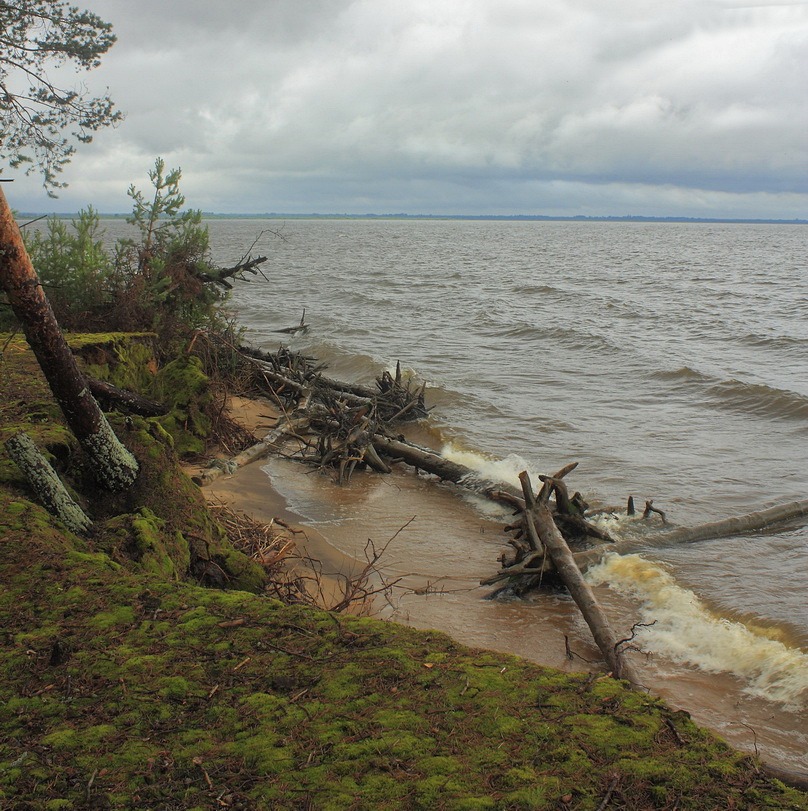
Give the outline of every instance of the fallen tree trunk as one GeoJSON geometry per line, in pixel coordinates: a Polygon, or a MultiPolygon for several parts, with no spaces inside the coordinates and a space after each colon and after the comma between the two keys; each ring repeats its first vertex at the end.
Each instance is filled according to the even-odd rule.
{"type": "Polygon", "coordinates": [[[641,539],[632,539],[621,541],[606,548],[596,548],[575,554],[576,563],[583,569],[598,562],[607,551],[622,554],[649,548],[661,548],[680,544],[733,536],[766,528],[776,524],[808,516],[808,500],[803,500],[773,507],[767,509],[693,527],[683,527],[650,535],[641,539]]]}
{"type": "Polygon", "coordinates": [[[275,428],[260,441],[228,460],[216,460],[215,466],[207,469],[201,473],[192,477],[192,481],[200,487],[206,486],[223,475],[233,473],[238,469],[264,456],[276,447],[285,435],[293,433],[299,428],[306,425],[308,421],[307,417],[299,417],[285,415],[279,421],[275,428]]]}
{"type": "Polygon", "coordinates": [[[97,482],[110,491],[124,490],[134,483],[139,469],[135,458],[117,438],[93,396],[63,336],[26,251],[20,233],[2,190],[0,190],[0,282],[7,295],[15,315],[21,322],[26,339],[31,347],[70,428],[90,461],[90,468],[97,482]]]}
{"type": "Polygon", "coordinates": [[[584,579],[566,542],[556,527],[546,502],[536,504],[528,474],[524,471],[520,475],[526,506],[524,516],[528,531],[536,547],[543,545],[552,559],[558,573],[580,610],[592,633],[594,639],[615,678],[628,680],[633,686],[639,686],[639,679],[623,656],[618,642],[602,609],[597,601],[591,588],[584,579]]]}
{"type": "Polygon", "coordinates": [[[79,534],[84,534],[90,529],[92,522],[77,503],[72,498],[51,465],[38,449],[32,439],[23,431],[6,440],[5,446],[10,456],[20,469],[39,500],[47,511],[63,522],[70,531],[79,534]]]}
{"type": "Polygon", "coordinates": [[[111,384],[90,377],[86,377],[91,392],[98,400],[112,405],[126,412],[148,417],[166,415],[169,409],[164,404],[149,400],[137,394],[117,387],[111,384]]]}
{"type": "Polygon", "coordinates": [[[492,482],[481,477],[479,473],[465,466],[446,459],[440,455],[407,442],[392,439],[376,433],[373,437],[373,445],[380,454],[403,461],[412,466],[437,476],[442,480],[461,484],[496,501],[512,506],[519,495],[518,489],[506,483],[492,482]]]}

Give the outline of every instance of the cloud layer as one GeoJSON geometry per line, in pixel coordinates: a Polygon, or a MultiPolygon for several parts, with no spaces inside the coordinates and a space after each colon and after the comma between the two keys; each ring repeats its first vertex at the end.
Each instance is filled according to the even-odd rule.
{"type": "Polygon", "coordinates": [[[220,212],[487,213],[807,217],[808,208],[808,3],[741,3],[719,0],[542,0],[277,0],[246,0],[233,4],[178,0],[86,0],[93,10],[113,23],[119,40],[100,68],[86,78],[91,87],[108,87],[128,119],[81,150],[64,175],[70,186],[53,206],[30,177],[6,188],[15,207],[28,210],[73,210],[90,202],[105,212],[129,209],[125,191],[130,182],[146,185],[146,171],[158,154],[183,170],[183,187],[191,206],[220,212]]]}

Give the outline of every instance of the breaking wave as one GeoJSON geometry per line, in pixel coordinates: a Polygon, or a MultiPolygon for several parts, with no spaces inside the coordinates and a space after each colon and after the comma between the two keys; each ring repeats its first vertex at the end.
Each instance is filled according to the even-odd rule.
{"type": "Polygon", "coordinates": [[[638,629],[637,640],[644,650],[661,655],[675,662],[693,665],[708,673],[731,673],[744,683],[744,692],[791,708],[804,707],[808,702],[808,654],[773,638],[764,629],[752,628],[740,622],[723,617],[712,611],[691,591],[677,584],[672,576],[659,566],[636,555],[611,555],[587,572],[587,580],[594,585],[607,584],[617,592],[639,601],[641,605],[641,621],[652,625],[638,629]]]}

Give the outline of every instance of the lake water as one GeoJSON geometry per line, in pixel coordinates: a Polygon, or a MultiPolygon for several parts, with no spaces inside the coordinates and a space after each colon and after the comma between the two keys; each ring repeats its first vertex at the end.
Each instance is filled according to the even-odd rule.
{"type": "MultiPolygon", "coordinates": [[[[400,360],[405,371],[428,383],[429,424],[416,429],[417,438],[491,477],[513,479],[521,469],[550,474],[572,460],[581,464],[568,480],[594,504],[624,504],[629,493],[640,503],[651,497],[675,524],[693,525],[808,497],[808,227],[784,225],[682,223],[320,220],[211,220],[209,224],[216,261],[233,265],[257,238],[253,253],[269,255],[262,279],[236,286],[232,303],[253,344],[272,350],[280,342],[275,330],[298,323],[304,306],[310,331],[286,343],[329,362],[331,376],[367,382],[400,360]]],[[[739,745],[808,771],[808,528],[792,527],[612,559],[589,574],[622,636],[635,622],[656,623],[638,633],[648,685],[739,745]]],[[[384,542],[412,515],[417,519],[391,543],[389,573],[430,585],[426,595],[403,592],[390,612],[420,626],[436,626],[470,644],[512,651],[545,663],[566,667],[562,633],[594,660],[585,629],[563,594],[544,595],[529,602],[490,603],[476,583],[498,568],[503,517],[487,504],[411,476],[359,478],[343,489],[276,459],[265,470],[295,510],[322,529],[345,552],[359,558],[368,536],[384,542]]]]}

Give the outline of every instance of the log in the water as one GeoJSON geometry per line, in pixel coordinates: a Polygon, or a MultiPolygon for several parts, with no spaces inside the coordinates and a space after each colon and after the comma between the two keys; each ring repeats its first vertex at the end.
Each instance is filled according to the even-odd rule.
{"type": "Polygon", "coordinates": [[[649,548],[661,548],[680,544],[733,536],[764,529],[777,524],[808,516],[808,499],[772,507],[764,510],[692,527],[683,527],[650,535],[644,538],[624,540],[605,548],[596,548],[575,554],[576,563],[583,569],[598,562],[605,553],[612,552],[623,554],[649,548]]]}
{"type": "Polygon", "coordinates": [[[461,484],[494,500],[513,506],[513,500],[519,496],[517,489],[506,483],[492,482],[481,477],[479,473],[465,466],[446,459],[438,454],[410,443],[377,434],[373,438],[373,445],[380,454],[403,461],[412,466],[437,476],[442,480],[461,484]]]}
{"type": "Polygon", "coordinates": [[[623,655],[618,641],[590,586],[584,579],[565,540],[556,527],[546,502],[536,503],[529,477],[526,472],[521,472],[520,477],[526,504],[525,522],[534,544],[538,547],[542,544],[551,557],[557,572],[579,608],[592,633],[594,639],[615,678],[622,678],[639,687],[639,679],[623,655]]]}
{"type": "Polygon", "coordinates": [[[274,332],[278,333],[294,335],[300,332],[308,332],[308,325],[305,324],[305,317],[306,311],[304,307],[302,316],[299,324],[295,326],[275,330],[274,332]]]}

